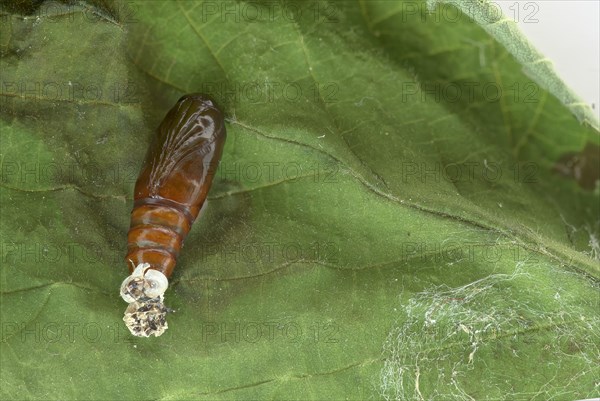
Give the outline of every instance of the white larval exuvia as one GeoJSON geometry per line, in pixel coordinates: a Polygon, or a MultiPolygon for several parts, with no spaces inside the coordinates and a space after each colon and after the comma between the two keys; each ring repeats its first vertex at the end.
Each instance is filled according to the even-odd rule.
{"type": "Polygon", "coordinates": [[[166,320],[166,315],[170,310],[163,305],[164,297],[164,293],[168,287],[168,280],[164,274],[151,268],[150,264],[143,263],[136,266],[132,274],[125,279],[121,285],[120,294],[123,299],[129,303],[123,319],[131,333],[136,336],[147,337],[152,335],[157,336],[161,336],[168,327],[166,320]]]}

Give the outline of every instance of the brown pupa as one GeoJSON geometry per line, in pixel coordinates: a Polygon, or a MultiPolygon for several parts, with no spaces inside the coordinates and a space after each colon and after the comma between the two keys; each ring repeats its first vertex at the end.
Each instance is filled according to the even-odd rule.
{"type": "Polygon", "coordinates": [[[211,99],[201,94],[184,95],[167,114],[158,129],[158,134],[149,149],[135,186],[134,201],[128,238],[128,252],[125,258],[132,273],[122,284],[121,295],[130,305],[124,318],[132,334],[140,336],[159,335],[167,328],[165,317],[168,310],[161,302],[184,241],[205,202],[215,172],[221,157],[226,137],[226,132],[223,114],[211,99]]]}

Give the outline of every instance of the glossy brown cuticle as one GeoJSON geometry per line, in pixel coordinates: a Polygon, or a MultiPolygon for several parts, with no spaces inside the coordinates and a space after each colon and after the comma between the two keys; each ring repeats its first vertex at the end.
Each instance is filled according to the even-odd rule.
{"type": "Polygon", "coordinates": [[[134,201],[128,238],[128,251],[126,259],[131,272],[137,264],[148,263],[155,269],[170,277],[176,264],[177,259],[184,240],[205,201],[223,150],[226,134],[223,115],[210,98],[200,94],[191,94],[182,97],[167,114],[158,129],[158,134],[149,149],[135,186],[134,201]]]}

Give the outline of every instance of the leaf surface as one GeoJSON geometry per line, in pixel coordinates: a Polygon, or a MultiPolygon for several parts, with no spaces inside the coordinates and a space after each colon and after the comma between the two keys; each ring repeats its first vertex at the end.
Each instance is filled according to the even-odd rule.
{"type": "Polygon", "coordinates": [[[425,3],[380,1],[306,2],[207,2],[182,1],[96,2],[76,4],[7,5],[2,14],[1,102],[2,364],[2,399],[445,399],[577,399],[598,395],[599,309],[598,187],[579,184],[598,180],[598,132],[590,125],[581,125],[569,106],[530,79],[510,50],[452,5],[429,13],[425,3]],[[134,183],[148,145],[160,120],[180,95],[202,91],[216,98],[227,115],[228,139],[207,208],[187,238],[165,302],[177,311],[168,318],[170,328],[160,338],[131,338],[120,319],[125,306],[117,291],[128,270],[124,259],[134,183]]]}

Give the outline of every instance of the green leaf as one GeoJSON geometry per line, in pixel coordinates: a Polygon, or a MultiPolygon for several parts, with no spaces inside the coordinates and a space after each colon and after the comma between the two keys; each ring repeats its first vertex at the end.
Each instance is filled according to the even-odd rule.
{"type": "Polygon", "coordinates": [[[600,138],[593,122],[572,111],[571,102],[556,96],[569,90],[555,78],[550,92],[529,78],[506,37],[499,38],[453,5],[442,3],[430,13],[425,2],[358,1],[265,2],[203,2],[167,1],[61,3],[16,1],[3,7],[0,47],[1,155],[1,358],[1,399],[303,399],[490,399],[533,400],[590,398],[598,394],[600,231],[598,147],[600,138]],[[121,319],[126,305],[119,297],[119,285],[128,272],[124,258],[134,181],[157,124],[180,95],[204,91],[217,99],[227,115],[228,140],[206,210],[189,235],[166,295],[166,304],[174,309],[167,332],[159,338],[131,338],[121,319]]]}

